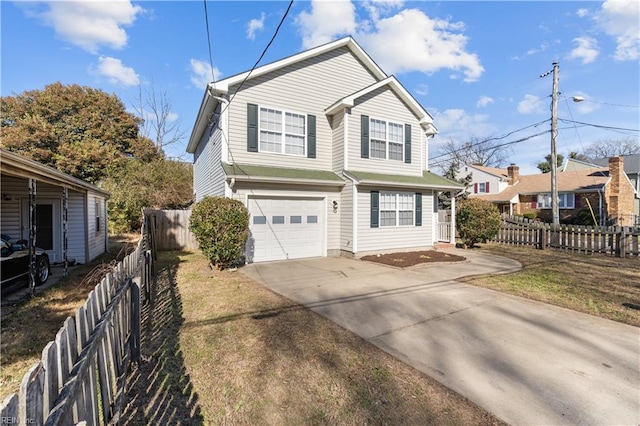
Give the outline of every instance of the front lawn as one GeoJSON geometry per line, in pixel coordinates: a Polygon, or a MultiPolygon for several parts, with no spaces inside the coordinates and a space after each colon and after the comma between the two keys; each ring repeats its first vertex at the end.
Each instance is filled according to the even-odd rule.
{"type": "Polygon", "coordinates": [[[124,424],[260,424],[283,425],[327,424],[408,424],[412,425],[443,424],[501,424],[493,416],[434,380],[399,361],[334,323],[248,279],[239,272],[211,270],[205,257],[200,254],[169,252],[160,254],[158,280],[153,300],[144,313],[142,350],[145,360],[131,375],[128,407],[124,415],[124,424]]]}
{"type": "Polygon", "coordinates": [[[544,250],[508,245],[489,243],[475,249],[517,260],[524,266],[520,272],[506,275],[471,277],[462,280],[466,283],[520,296],[640,327],[640,311],[627,305],[640,305],[640,258],[618,258],[602,255],[586,255],[568,251],[544,250]]]}

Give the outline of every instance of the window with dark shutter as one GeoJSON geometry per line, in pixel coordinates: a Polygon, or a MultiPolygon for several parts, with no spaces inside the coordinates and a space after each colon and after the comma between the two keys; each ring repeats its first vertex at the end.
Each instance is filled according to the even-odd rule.
{"type": "Polygon", "coordinates": [[[247,104],[247,151],[252,152],[258,152],[258,106],[254,104],[247,104]]]}
{"type": "Polygon", "coordinates": [[[371,199],[370,220],[370,224],[371,228],[377,228],[379,225],[379,191],[371,191],[371,199]]]}
{"type": "Polygon", "coordinates": [[[361,117],[361,158],[369,158],[369,116],[363,115],[361,117]]]}

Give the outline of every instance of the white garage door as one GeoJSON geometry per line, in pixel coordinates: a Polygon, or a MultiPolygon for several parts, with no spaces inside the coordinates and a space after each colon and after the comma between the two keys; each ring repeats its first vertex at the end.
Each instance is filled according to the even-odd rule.
{"type": "Polygon", "coordinates": [[[324,200],[315,198],[249,198],[248,207],[250,215],[250,235],[248,251],[249,261],[255,262],[324,256],[324,200]]]}

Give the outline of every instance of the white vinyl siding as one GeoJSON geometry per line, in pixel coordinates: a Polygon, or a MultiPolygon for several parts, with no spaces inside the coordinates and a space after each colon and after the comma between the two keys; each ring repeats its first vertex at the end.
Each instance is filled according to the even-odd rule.
{"type": "Polygon", "coordinates": [[[344,168],[344,113],[339,113],[331,117],[331,123],[333,139],[332,162],[332,172],[341,173],[344,168]]]}
{"type": "Polygon", "coordinates": [[[194,155],[194,191],[196,195],[196,201],[200,200],[205,196],[224,196],[225,178],[221,163],[222,131],[217,124],[214,128],[204,133],[203,139],[198,146],[194,155]]]}
{"type": "MultiPolygon", "coordinates": [[[[432,191],[424,191],[422,198],[422,226],[381,226],[377,228],[371,228],[370,224],[371,206],[371,188],[358,187],[357,247],[358,253],[386,250],[416,248],[427,248],[433,246],[433,200],[432,191]]],[[[380,202],[380,209],[382,212],[382,196],[380,202]]]]}
{"type": "Polygon", "coordinates": [[[351,181],[347,181],[346,185],[343,187],[338,208],[340,216],[340,249],[349,252],[353,252],[354,243],[353,226],[353,196],[354,186],[351,181]]]}
{"type": "MultiPolygon", "coordinates": [[[[316,158],[290,155],[286,157],[286,167],[319,170],[332,170],[333,163],[332,146],[333,133],[329,121],[326,117],[325,109],[340,99],[376,82],[375,78],[366,70],[355,56],[346,48],[340,48],[255,78],[248,81],[235,95],[229,107],[229,140],[234,162],[283,167],[283,155],[265,152],[247,152],[247,103],[277,107],[290,111],[304,112],[316,117],[316,158]]],[[[239,86],[230,86],[229,92],[233,93],[239,86]]]]}
{"type": "Polygon", "coordinates": [[[382,87],[356,100],[356,104],[351,110],[351,119],[349,123],[348,137],[350,142],[348,147],[349,157],[349,170],[418,176],[422,175],[423,165],[421,160],[424,156],[424,140],[422,136],[423,131],[417,119],[402,101],[387,87],[382,87]],[[370,117],[370,127],[369,131],[370,143],[370,158],[361,158],[361,115],[366,115],[370,117]],[[409,124],[411,128],[411,163],[404,163],[404,124],[409,124]],[[384,127],[385,143],[374,142],[382,139],[382,127],[384,127]],[[376,120],[385,123],[385,127],[372,122],[376,120]],[[391,152],[389,155],[389,137],[391,141],[391,152]],[[392,123],[391,130],[389,124],[392,123]],[[376,131],[376,127],[381,128],[376,131]],[[377,134],[379,139],[375,139],[377,134]],[[390,157],[394,160],[386,159],[390,157]]]}
{"type": "Polygon", "coordinates": [[[101,254],[105,252],[105,244],[106,234],[104,228],[99,232],[96,228],[96,224],[95,217],[103,213],[95,211],[96,205],[101,211],[104,207],[105,199],[94,194],[89,194],[88,211],[89,223],[88,243],[89,241],[89,260],[92,260],[101,254]]]}
{"type": "Polygon", "coordinates": [[[73,191],[69,191],[68,204],[67,239],[67,257],[69,260],[73,259],[77,262],[82,263],[87,263],[85,248],[84,234],[85,226],[85,217],[84,212],[85,198],[85,194],[73,191]]]}

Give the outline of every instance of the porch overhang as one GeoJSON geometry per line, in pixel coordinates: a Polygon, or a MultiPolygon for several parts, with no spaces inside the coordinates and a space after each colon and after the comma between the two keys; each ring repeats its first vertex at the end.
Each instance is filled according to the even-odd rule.
{"type": "Polygon", "coordinates": [[[424,171],[422,176],[418,176],[396,175],[356,171],[350,171],[344,170],[343,174],[358,185],[382,187],[416,189],[427,189],[441,191],[458,191],[465,188],[463,185],[427,171],[424,171]]]}
{"type": "Polygon", "coordinates": [[[225,173],[227,182],[241,182],[264,183],[308,185],[321,186],[341,187],[345,185],[345,181],[335,173],[330,171],[298,169],[240,164],[233,164],[221,163],[225,173]]]}

